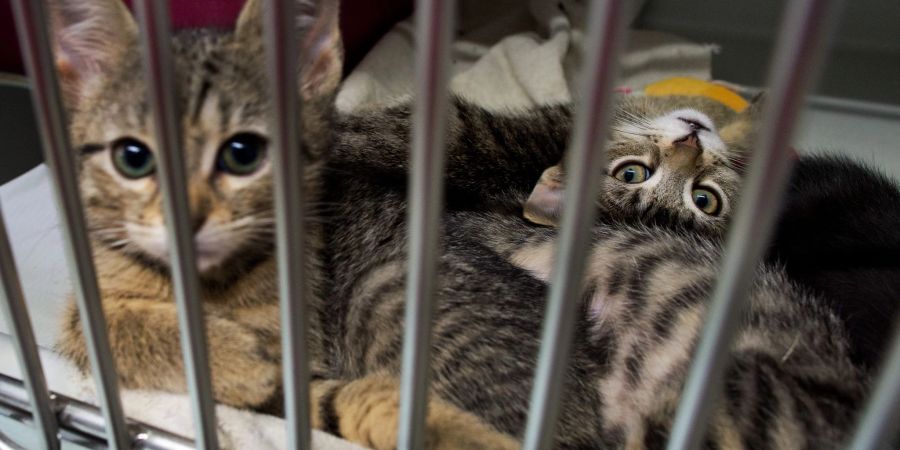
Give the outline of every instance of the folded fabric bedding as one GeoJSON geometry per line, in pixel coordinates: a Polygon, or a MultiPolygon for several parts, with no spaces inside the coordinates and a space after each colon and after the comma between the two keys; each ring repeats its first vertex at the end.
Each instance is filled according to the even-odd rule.
{"type": "MultiPolygon", "coordinates": [[[[541,0],[528,3],[515,1],[501,2],[494,17],[473,13],[474,2],[463,2],[461,24],[462,33],[453,45],[452,89],[454,93],[491,109],[504,110],[571,101],[573,84],[581,56],[582,31],[552,2],[541,0]]],[[[50,351],[58,334],[60,316],[71,288],[56,211],[46,168],[39,166],[0,188],[0,198],[38,343],[44,349],[42,355],[52,389],[83,399],[91,399],[91,383],[50,351]]],[[[383,106],[409,99],[413,79],[414,37],[411,21],[400,23],[380,41],[347,79],[338,99],[338,107],[344,111],[383,106]]],[[[690,76],[709,79],[712,46],[694,44],[673,36],[655,32],[633,31],[623,61],[622,85],[638,90],[648,83],[673,76],[690,76]]],[[[220,406],[218,410],[223,440],[231,448],[281,448],[285,444],[283,419],[220,406]]],[[[160,392],[128,391],[122,396],[129,416],[188,436],[192,435],[187,396],[160,392]]],[[[9,340],[0,341],[0,372],[17,375],[18,370],[9,340]]],[[[315,449],[346,449],[358,447],[317,432],[314,436],[315,449]]],[[[0,332],[8,333],[5,321],[0,326],[0,332]]]]}

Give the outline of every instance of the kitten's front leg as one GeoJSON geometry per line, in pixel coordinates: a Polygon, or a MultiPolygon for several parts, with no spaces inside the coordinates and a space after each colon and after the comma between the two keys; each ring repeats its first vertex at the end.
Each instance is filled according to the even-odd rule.
{"type": "MultiPolygon", "coordinates": [[[[122,386],[134,389],[158,389],[176,392],[186,392],[186,383],[175,303],[140,299],[107,299],[103,300],[112,352],[122,386]]],[[[205,319],[210,356],[214,396],[218,402],[237,407],[251,408],[263,405],[278,393],[281,380],[280,354],[276,348],[273,352],[264,336],[250,328],[213,312],[207,314],[205,319]]],[[[73,302],[67,313],[65,325],[57,346],[58,351],[85,372],[89,370],[87,350],[78,314],[73,302]]]]}
{"type": "MultiPolygon", "coordinates": [[[[334,380],[318,380],[313,382],[311,392],[311,413],[313,427],[377,450],[386,450],[398,448],[398,429],[400,409],[399,384],[395,376],[380,374],[373,374],[352,381],[334,380]]],[[[519,442],[512,437],[497,431],[475,416],[443,401],[432,394],[428,401],[428,412],[425,425],[425,447],[432,450],[463,450],[472,449],[511,450],[520,448],[519,442]]]]}

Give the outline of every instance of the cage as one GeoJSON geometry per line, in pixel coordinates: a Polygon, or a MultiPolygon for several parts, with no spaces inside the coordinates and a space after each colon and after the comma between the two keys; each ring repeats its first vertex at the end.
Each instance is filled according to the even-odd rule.
{"type": "MultiPolygon", "coordinates": [[[[412,92],[415,105],[409,186],[409,258],[398,448],[423,448],[432,312],[443,192],[442,176],[449,90],[497,110],[575,99],[576,111],[568,159],[570,188],[550,292],[523,445],[530,449],[551,447],[577,308],[569,299],[579,296],[593,214],[590,207],[603,154],[598,152],[609,120],[614,89],[641,88],[671,74],[723,79],[748,92],[765,85],[770,99],[741,202],[732,222],[710,309],[672,428],[668,448],[696,448],[701,444],[715,389],[721,382],[746,292],[771,235],[793,163],[790,147],[848,151],[898,178],[900,159],[893,137],[900,131],[900,67],[897,5],[875,1],[847,2],[808,0],[746,4],[738,2],[615,1],[499,2],[424,0],[416,3],[416,21],[400,23],[386,36],[384,32],[413,8],[408,1],[378,5],[349,1],[342,4],[342,22],[351,70],[337,101],[339,109],[366,108],[412,92]],[[552,76],[540,70],[542,63],[559,71],[552,76]],[[636,33],[628,28],[678,34],[636,33]],[[700,46],[683,38],[717,44],[700,46]],[[493,76],[498,82],[480,85],[493,76]]],[[[91,448],[215,448],[219,445],[202,310],[199,299],[184,163],[179,154],[170,47],[171,21],[192,25],[190,6],[170,14],[167,2],[135,1],[133,7],[141,27],[143,57],[158,149],[160,183],[166,202],[173,274],[189,393],[174,404],[190,404],[191,438],[125,416],[116,380],[77,181],[42,1],[14,0],[15,22],[29,78],[3,76],[0,121],[5,139],[22,152],[3,152],[0,181],[8,182],[2,197],[7,227],[0,230],[0,251],[7,339],[0,382],[0,446],[7,448],[59,448],[63,443],[91,448]],[[53,342],[44,331],[58,327],[54,319],[35,312],[57,307],[66,290],[74,288],[89,344],[96,405],[60,392],[47,379],[67,376],[39,356],[39,348],[53,342]],[[71,271],[71,286],[46,274],[71,271]],[[59,206],[58,220],[45,200],[54,196],[59,206]],[[30,230],[31,238],[19,240],[17,230],[30,230]],[[38,298],[58,299],[49,306],[34,302],[38,298]],[[46,223],[60,236],[47,239],[46,223]],[[28,171],[43,160],[46,168],[28,171]]],[[[298,148],[298,105],[290,93],[296,85],[298,57],[291,2],[266,1],[267,80],[273,95],[271,135],[277,221],[277,252],[283,348],[285,422],[270,426],[283,430],[278,445],[301,449],[345,445],[311,437],[306,342],[305,282],[303,225],[299,153],[282,150],[298,148]]],[[[900,339],[889,334],[897,313],[895,308],[882,318],[885,361],[860,415],[859,426],[847,446],[855,449],[887,447],[896,437],[900,408],[900,339]]],[[[214,25],[229,24],[240,2],[221,2],[214,25]]]]}

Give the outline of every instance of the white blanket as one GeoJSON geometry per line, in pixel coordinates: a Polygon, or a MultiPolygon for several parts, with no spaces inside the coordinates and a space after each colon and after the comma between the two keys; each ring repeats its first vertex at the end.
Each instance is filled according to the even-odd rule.
{"type": "MultiPolygon", "coordinates": [[[[460,35],[453,47],[453,74],[451,86],[454,93],[494,110],[522,108],[540,104],[570,102],[581,54],[582,31],[578,22],[573,25],[568,16],[584,17],[583,6],[578,1],[506,0],[491,2],[467,0],[461,2],[460,35]]],[[[58,333],[61,310],[70,287],[56,214],[45,168],[39,167],[0,188],[0,197],[39,345],[51,349],[58,333]]],[[[346,81],[338,99],[339,108],[345,111],[380,106],[409,99],[413,77],[413,26],[406,20],[383,38],[346,81]]],[[[677,75],[709,79],[712,47],[690,43],[676,37],[659,33],[640,31],[631,33],[629,47],[624,57],[621,86],[638,90],[650,82],[677,75]]],[[[284,422],[280,419],[219,406],[218,410],[222,439],[227,448],[280,448],[284,446],[284,422]]],[[[126,410],[131,417],[189,436],[193,434],[186,396],[158,392],[131,392],[122,394],[126,410]]],[[[68,364],[46,351],[43,355],[52,389],[81,398],[91,399],[90,382],[81,378],[68,364]]],[[[17,375],[15,359],[8,341],[0,343],[0,372],[17,375]]],[[[321,433],[315,433],[315,447],[321,449],[346,449],[354,447],[321,433]]],[[[7,332],[5,320],[0,326],[0,331],[7,332]]]]}

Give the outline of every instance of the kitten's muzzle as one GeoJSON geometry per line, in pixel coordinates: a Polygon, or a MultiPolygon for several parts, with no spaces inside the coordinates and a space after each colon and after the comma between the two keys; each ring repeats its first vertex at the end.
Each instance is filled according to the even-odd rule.
{"type": "Polygon", "coordinates": [[[696,166],[698,159],[703,152],[701,143],[696,131],[683,138],[674,142],[672,147],[663,152],[663,157],[666,164],[674,170],[689,170],[696,166]]]}
{"type": "Polygon", "coordinates": [[[692,148],[701,152],[703,150],[701,141],[698,135],[698,132],[695,128],[691,133],[680,139],[675,141],[674,143],[676,147],[685,147],[692,148]]]}

